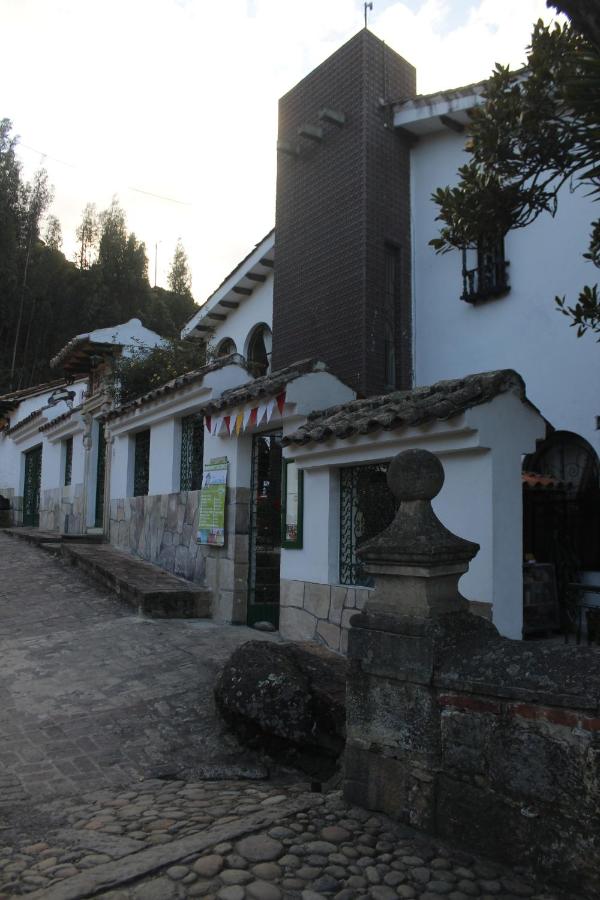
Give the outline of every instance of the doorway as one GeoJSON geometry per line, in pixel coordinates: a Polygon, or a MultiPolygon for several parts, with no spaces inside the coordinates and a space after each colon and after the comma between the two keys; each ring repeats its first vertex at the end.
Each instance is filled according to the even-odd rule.
{"type": "Polygon", "coordinates": [[[42,444],[25,453],[24,495],[23,508],[23,525],[31,527],[39,527],[40,494],[41,484],[42,444]]]}
{"type": "Polygon", "coordinates": [[[252,439],[252,460],[249,531],[249,570],[247,623],[252,625],[260,621],[268,621],[277,629],[279,624],[281,532],[281,515],[282,431],[254,435],[252,439]]]}
{"type": "Polygon", "coordinates": [[[96,481],[95,503],[94,526],[97,528],[103,528],[104,520],[104,498],[105,476],[106,452],[105,432],[104,423],[98,422],[97,434],[98,444],[97,448],[96,481]]]}

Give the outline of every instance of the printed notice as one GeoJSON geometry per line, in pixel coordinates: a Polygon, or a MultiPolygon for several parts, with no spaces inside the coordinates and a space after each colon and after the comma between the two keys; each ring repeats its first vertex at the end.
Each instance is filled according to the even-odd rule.
{"type": "Polygon", "coordinates": [[[216,459],[212,459],[203,472],[198,522],[197,541],[202,544],[224,546],[225,540],[225,513],[226,491],[228,462],[226,457],[216,459]]]}

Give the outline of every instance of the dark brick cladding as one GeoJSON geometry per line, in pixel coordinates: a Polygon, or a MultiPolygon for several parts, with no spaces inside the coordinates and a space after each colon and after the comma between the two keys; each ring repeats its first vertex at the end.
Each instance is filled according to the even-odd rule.
{"type": "Polygon", "coordinates": [[[278,369],[307,356],[323,359],[336,374],[365,396],[384,391],[384,340],[382,324],[385,281],[385,244],[397,246],[400,258],[400,280],[395,313],[396,381],[399,388],[411,387],[411,277],[409,155],[407,139],[393,130],[391,107],[380,103],[415,95],[415,69],[367,30],[361,31],[279,100],[279,140],[300,145],[299,157],[278,153],[275,252],[273,367],[278,369]],[[304,123],[324,124],[324,140],[318,144],[297,136],[297,128],[304,123]],[[343,127],[319,122],[318,113],[323,106],[343,111],[348,119],[343,127]]]}

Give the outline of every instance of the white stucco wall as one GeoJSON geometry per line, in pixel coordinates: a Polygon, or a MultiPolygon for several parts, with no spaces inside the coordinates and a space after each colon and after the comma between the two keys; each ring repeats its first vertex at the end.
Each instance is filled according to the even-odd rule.
{"type": "Polygon", "coordinates": [[[224,338],[231,338],[235,343],[237,352],[245,356],[247,351],[248,337],[257,323],[266,323],[272,330],[273,308],[273,274],[269,273],[264,283],[255,285],[251,296],[240,298],[240,305],[237,310],[232,310],[228,312],[226,321],[218,323],[214,330],[214,334],[210,338],[210,344],[215,350],[224,338]]]}
{"type": "Polygon", "coordinates": [[[484,301],[474,306],[459,299],[462,291],[462,259],[458,250],[438,257],[427,242],[438,233],[439,224],[434,221],[437,209],[429,198],[436,187],[457,183],[456,169],[468,159],[463,149],[464,137],[447,130],[422,138],[412,151],[413,243],[415,382],[418,386],[485,370],[513,367],[526,381],[527,395],[554,427],[580,433],[600,453],[600,433],[595,428],[595,416],[600,412],[597,387],[600,377],[600,352],[592,335],[578,339],[567,319],[555,310],[554,296],[566,294],[573,302],[583,284],[596,281],[594,267],[581,258],[587,246],[590,222],[598,211],[582,189],[571,194],[567,185],[561,192],[557,217],[543,215],[529,227],[508,233],[505,244],[511,290],[505,297],[484,301]]]}

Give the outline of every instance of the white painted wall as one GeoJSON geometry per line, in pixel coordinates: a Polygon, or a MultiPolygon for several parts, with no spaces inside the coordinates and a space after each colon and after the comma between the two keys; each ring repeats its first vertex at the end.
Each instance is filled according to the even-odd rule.
{"type": "Polygon", "coordinates": [[[410,448],[428,449],[439,457],[445,469],[445,484],[432,506],[445,526],[460,536],[479,543],[481,549],[460,581],[460,590],[467,599],[493,605],[493,620],[503,635],[520,639],[522,624],[522,507],[521,454],[532,451],[544,431],[544,422],[534,410],[513,394],[504,394],[448,422],[434,422],[422,427],[388,432],[285,449],[285,457],[294,458],[304,473],[304,547],[300,550],[282,550],[281,579],[320,583],[340,583],[338,570],[340,515],[339,492],[339,467],[389,460],[398,452],[410,448]]]}
{"type": "Polygon", "coordinates": [[[266,323],[272,331],[273,309],[273,276],[272,272],[267,275],[267,280],[254,288],[251,296],[240,299],[240,305],[238,309],[229,311],[226,320],[218,323],[210,340],[210,345],[216,349],[219,343],[225,338],[230,338],[235,342],[238,353],[246,356],[248,336],[257,323],[266,323]]]}
{"type": "Polygon", "coordinates": [[[574,300],[583,284],[596,282],[594,267],[581,258],[587,246],[590,222],[598,210],[583,189],[571,194],[567,186],[561,192],[557,217],[544,215],[527,228],[508,233],[505,244],[511,290],[505,297],[472,305],[460,300],[462,259],[458,250],[438,257],[427,242],[438,233],[439,224],[434,221],[437,209],[429,198],[436,187],[456,183],[456,169],[468,159],[463,149],[464,137],[446,130],[431,136],[422,136],[412,152],[413,256],[415,319],[415,381],[417,386],[497,368],[514,368],[526,381],[527,395],[556,429],[573,431],[587,439],[600,453],[600,433],[595,428],[595,417],[599,412],[600,351],[593,337],[577,338],[567,319],[555,310],[554,298],[558,293],[574,300]]]}

